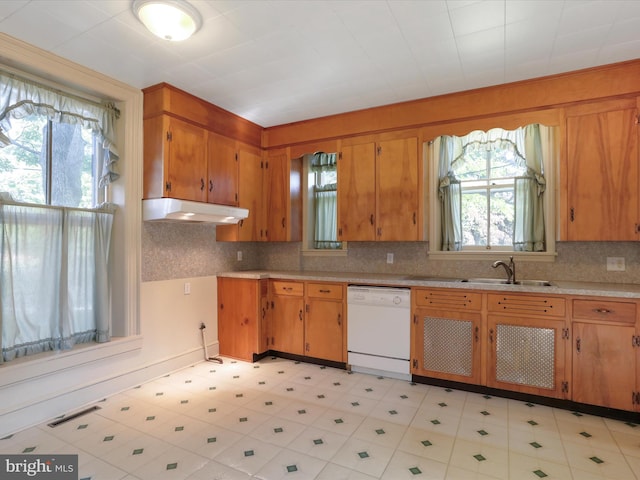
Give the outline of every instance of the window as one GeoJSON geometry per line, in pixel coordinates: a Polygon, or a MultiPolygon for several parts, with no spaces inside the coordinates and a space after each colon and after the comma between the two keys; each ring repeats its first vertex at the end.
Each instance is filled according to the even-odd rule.
{"type": "Polygon", "coordinates": [[[337,240],[337,177],[336,154],[332,153],[317,152],[317,153],[303,156],[304,174],[305,179],[303,187],[306,193],[303,197],[304,225],[303,241],[304,251],[327,252],[343,251],[344,243],[337,240]]]}
{"type": "Polygon", "coordinates": [[[513,130],[493,129],[487,132],[475,131],[461,137],[439,136],[429,147],[432,168],[431,199],[432,224],[430,240],[430,252],[460,252],[471,253],[505,251],[539,254],[553,253],[553,222],[549,222],[553,200],[546,195],[547,175],[552,158],[551,129],[535,124],[513,130]]]}
{"type": "Polygon", "coordinates": [[[0,190],[2,197],[0,204],[0,272],[3,287],[0,293],[0,317],[2,328],[2,355],[0,362],[45,351],[70,348],[77,343],[108,341],[110,336],[110,314],[109,255],[114,206],[103,204],[109,183],[119,177],[113,169],[118,156],[113,148],[113,128],[117,112],[113,106],[97,104],[10,74],[0,73],[2,92],[0,97],[0,190]]]}

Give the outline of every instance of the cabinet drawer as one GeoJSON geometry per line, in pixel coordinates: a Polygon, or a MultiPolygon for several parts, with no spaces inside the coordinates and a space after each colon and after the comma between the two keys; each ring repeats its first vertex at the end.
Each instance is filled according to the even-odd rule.
{"type": "Polygon", "coordinates": [[[304,289],[304,285],[302,282],[288,281],[276,280],[272,280],[273,293],[277,295],[303,296],[304,289]]]}
{"type": "Polygon", "coordinates": [[[342,284],[330,283],[307,283],[307,296],[315,298],[322,298],[339,300],[343,300],[343,288],[342,284]]]}
{"type": "Polygon", "coordinates": [[[566,313],[566,302],[564,298],[512,294],[488,294],[488,308],[489,312],[502,313],[514,313],[530,315],[539,315],[547,317],[564,317],[566,313]]]}
{"type": "Polygon", "coordinates": [[[573,319],[619,322],[633,324],[636,322],[636,304],[632,302],[609,301],[603,300],[573,300],[573,319]]]}
{"type": "Polygon", "coordinates": [[[478,293],[474,293],[462,290],[444,289],[445,290],[431,289],[426,289],[418,288],[413,290],[414,306],[451,309],[474,310],[480,310],[482,306],[482,294],[478,293]]]}

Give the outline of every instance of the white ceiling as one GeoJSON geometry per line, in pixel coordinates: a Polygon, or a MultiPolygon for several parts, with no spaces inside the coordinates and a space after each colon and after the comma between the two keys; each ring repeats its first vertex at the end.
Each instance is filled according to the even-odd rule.
{"type": "Polygon", "coordinates": [[[171,43],[152,36],[133,15],[130,0],[0,0],[0,31],[139,88],[164,81],[266,127],[305,119],[569,71],[632,59],[640,58],[640,1],[636,0],[294,0],[190,0],[204,17],[203,29],[183,43],[171,43]]]}

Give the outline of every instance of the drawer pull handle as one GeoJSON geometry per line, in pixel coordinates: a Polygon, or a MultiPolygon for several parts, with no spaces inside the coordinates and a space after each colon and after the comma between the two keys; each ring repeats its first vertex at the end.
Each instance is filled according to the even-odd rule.
{"type": "Polygon", "coordinates": [[[293,287],[283,287],[283,290],[288,291],[292,291],[293,289],[293,287]]]}
{"type": "Polygon", "coordinates": [[[329,289],[320,289],[319,292],[322,293],[331,293],[331,290],[329,289]]]}
{"type": "Polygon", "coordinates": [[[602,314],[608,314],[612,313],[612,311],[608,309],[604,308],[597,308],[593,310],[595,313],[602,314]]]}

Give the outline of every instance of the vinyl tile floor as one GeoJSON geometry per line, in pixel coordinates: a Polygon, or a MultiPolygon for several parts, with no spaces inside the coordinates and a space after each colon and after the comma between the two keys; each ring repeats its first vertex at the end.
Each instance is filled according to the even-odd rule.
{"type": "Polygon", "coordinates": [[[419,384],[271,357],[253,364],[224,358],[223,365],[205,361],[95,403],[100,408],[53,427],[43,423],[0,440],[0,454],[79,454],[79,480],[201,480],[232,479],[401,480],[405,479],[490,480],[498,479],[625,480],[640,479],[640,425],[633,424],[520,401],[419,384]]]}

